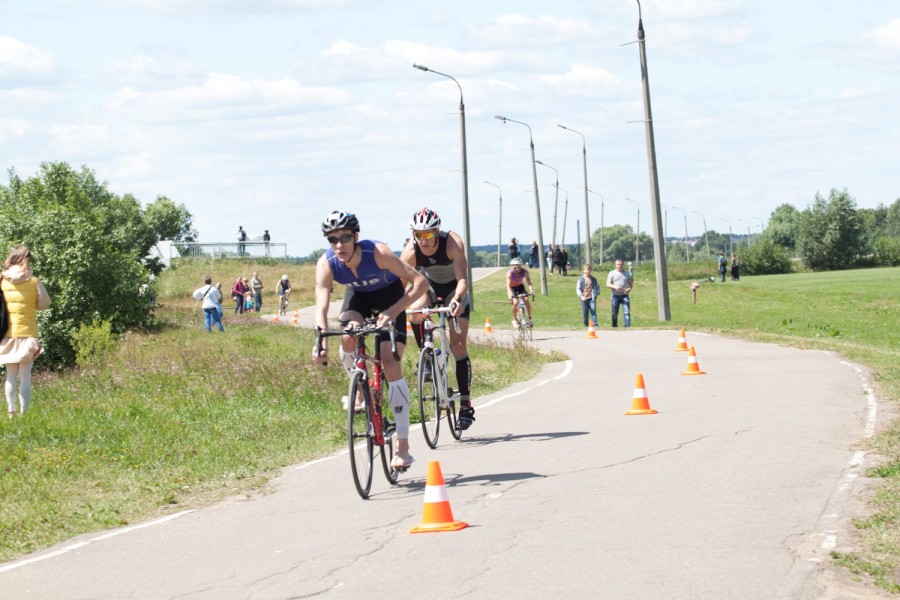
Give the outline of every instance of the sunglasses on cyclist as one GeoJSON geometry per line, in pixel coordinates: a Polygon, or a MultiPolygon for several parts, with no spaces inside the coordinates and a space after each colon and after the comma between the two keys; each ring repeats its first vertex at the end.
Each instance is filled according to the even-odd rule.
{"type": "Polygon", "coordinates": [[[413,233],[418,240],[429,240],[434,238],[438,234],[433,230],[430,231],[422,232],[417,231],[413,233]]]}
{"type": "Polygon", "coordinates": [[[353,238],[354,234],[350,233],[342,235],[338,237],[333,236],[329,236],[325,239],[332,245],[335,245],[339,243],[344,244],[350,242],[353,238]]]}

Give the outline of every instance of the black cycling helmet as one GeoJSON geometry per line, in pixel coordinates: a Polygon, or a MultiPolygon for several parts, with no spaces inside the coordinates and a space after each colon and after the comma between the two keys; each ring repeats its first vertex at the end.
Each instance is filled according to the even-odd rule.
{"type": "Polygon", "coordinates": [[[349,229],[358,233],[360,230],[359,222],[355,214],[342,211],[334,211],[326,217],[322,223],[322,231],[325,236],[334,231],[342,229],[349,229]]]}

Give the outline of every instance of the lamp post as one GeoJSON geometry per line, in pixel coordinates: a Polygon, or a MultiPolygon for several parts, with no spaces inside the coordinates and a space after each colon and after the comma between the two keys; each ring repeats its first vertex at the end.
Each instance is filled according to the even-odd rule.
{"type": "Polygon", "coordinates": [[[472,270],[472,260],[473,256],[471,243],[468,192],[466,135],[465,116],[465,109],[461,85],[455,78],[447,74],[439,72],[422,65],[414,64],[413,67],[426,72],[431,72],[449,79],[455,83],[459,89],[460,97],[459,107],[460,115],[461,150],[462,190],[464,229],[467,263],[467,281],[470,310],[475,310],[472,270]]]}
{"type": "Polygon", "coordinates": [[[577,134],[581,136],[583,141],[583,164],[584,186],[584,193],[585,215],[586,248],[585,263],[591,265],[592,259],[590,241],[590,225],[589,212],[588,187],[586,153],[586,140],[583,134],[562,124],[557,124],[560,128],[577,134]]]}
{"type": "Polygon", "coordinates": [[[540,246],[539,259],[541,282],[541,292],[544,296],[548,295],[548,290],[546,274],[546,263],[542,231],[541,215],[539,195],[535,161],[534,143],[531,129],[529,125],[523,122],[507,118],[503,116],[498,115],[494,117],[504,123],[511,122],[521,124],[528,128],[531,154],[532,170],[538,233],[538,241],[540,246]]]}
{"type": "Polygon", "coordinates": [[[686,251],[686,261],[690,262],[690,250],[688,240],[688,232],[686,216],[686,211],[680,208],[673,205],[673,209],[683,212],[684,218],[685,233],[684,238],[685,245],[686,251]]]}
{"type": "Polygon", "coordinates": [[[761,239],[761,236],[764,228],[765,222],[761,219],[757,217],[752,217],[756,220],[759,221],[760,225],[760,233],[757,238],[758,243],[761,239]]]}
{"type": "Polygon", "coordinates": [[[483,182],[497,188],[499,191],[499,207],[498,230],[497,262],[497,267],[499,268],[501,264],[501,255],[502,233],[502,188],[498,185],[485,180],[483,182]]]}
{"type": "Polygon", "coordinates": [[[640,213],[639,207],[639,203],[629,198],[625,197],[625,199],[636,204],[637,210],[637,224],[635,236],[635,264],[639,266],[640,265],[639,252],[640,213]]]}
{"type": "Polygon", "coordinates": [[[556,247],[556,227],[557,223],[558,201],[558,193],[559,189],[558,182],[558,169],[546,164],[539,160],[535,160],[536,163],[551,169],[555,171],[556,175],[556,180],[554,186],[556,188],[555,195],[553,218],[553,224],[551,237],[553,246],[556,247]]]}
{"type": "Polygon", "coordinates": [[[701,213],[697,211],[692,211],[692,213],[696,214],[701,216],[704,228],[704,232],[707,250],[708,256],[708,260],[711,260],[711,253],[709,243],[707,226],[706,225],[705,216],[701,213]]]}
{"type": "Polygon", "coordinates": [[[752,238],[749,221],[748,221],[744,219],[736,219],[739,221],[747,224],[748,238],[748,247],[752,246],[752,238]]]}
{"type": "Polygon", "coordinates": [[[732,236],[733,238],[731,221],[727,219],[722,218],[721,220],[727,222],[729,225],[729,254],[732,254],[734,252],[733,247],[733,243],[732,236]]]}
{"type": "MultiPolygon", "coordinates": [[[[601,216],[600,239],[600,264],[602,265],[604,261],[604,244],[603,240],[604,220],[604,200],[603,195],[599,193],[589,189],[589,192],[601,197],[601,216]]],[[[590,247],[590,238],[589,237],[586,242],[590,247]]]]}
{"type": "Polygon", "coordinates": [[[639,48],[644,106],[644,117],[650,185],[650,203],[652,219],[654,246],[656,261],[656,273],[658,308],[658,317],[660,321],[667,321],[671,320],[668,286],[665,244],[661,224],[659,188],[652,114],[649,87],[649,81],[646,54],[645,34],[642,19],[640,1],[637,0],[639,11],[639,20],[637,34],[639,48]]]}
{"type": "Polygon", "coordinates": [[[564,215],[561,233],[561,244],[565,249],[565,239],[567,219],[568,198],[568,194],[566,189],[558,187],[557,185],[557,189],[562,191],[565,193],[564,208],[564,215]]]}

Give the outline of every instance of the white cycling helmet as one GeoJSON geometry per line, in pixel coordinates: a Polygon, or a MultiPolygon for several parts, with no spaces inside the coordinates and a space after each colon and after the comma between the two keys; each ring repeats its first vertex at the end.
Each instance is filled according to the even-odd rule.
{"type": "Polygon", "coordinates": [[[411,229],[415,231],[425,231],[439,228],[441,224],[441,220],[436,212],[429,208],[425,207],[420,210],[415,212],[411,218],[409,224],[411,229]]]}
{"type": "Polygon", "coordinates": [[[281,278],[282,281],[287,281],[289,279],[287,274],[283,274],[281,278]]]}
{"type": "Polygon", "coordinates": [[[519,258],[513,258],[510,262],[510,266],[523,266],[523,261],[519,258]]]}

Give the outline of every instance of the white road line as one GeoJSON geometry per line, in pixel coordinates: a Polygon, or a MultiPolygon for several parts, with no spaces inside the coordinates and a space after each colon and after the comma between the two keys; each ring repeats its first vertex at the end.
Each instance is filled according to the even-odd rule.
{"type": "Polygon", "coordinates": [[[121,535],[136,530],[162,524],[195,511],[192,509],[129,527],[121,528],[90,539],[85,541],[69,545],[55,551],[11,563],[4,566],[0,566],[0,573],[13,570],[18,568],[62,555],[89,545],[93,543],[121,535]]]}

